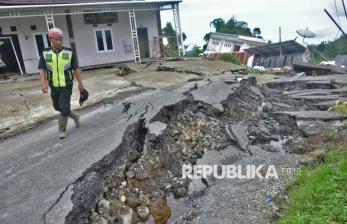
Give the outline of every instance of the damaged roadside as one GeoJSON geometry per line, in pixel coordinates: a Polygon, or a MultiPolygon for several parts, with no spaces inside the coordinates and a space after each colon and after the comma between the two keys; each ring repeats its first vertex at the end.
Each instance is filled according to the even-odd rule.
{"type": "MultiPolygon", "coordinates": [[[[286,200],[285,189],[294,181],[296,175],[288,170],[296,170],[313,160],[309,155],[317,145],[329,141],[328,130],[334,131],[338,135],[345,132],[343,122],[345,117],[334,112],[322,111],[319,105],[325,103],[332,98],[343,98],[346,94],[345,85],[338,80],[339,85],[331,86],[331,82],[319,81],[306,80],[304,85],[293,85],[292,81],[275,83],[268,86],[257,86],[255,79],[250,77],[242,80],[240,84],[236,83],[237,76],[224,75],[186,85],[174,91],[182,93],[185,97],[149,116],[148,112],[156,106],[148,103],[145,111],[136,122],[129,126],[123,136],[122,143],[112,152],[90,168],[73,184],[72,197],[73,207],[65,219],[65,223],[212,223],[259,223],[270,220],[279,215],[278,201],[286,200]],[[182,166],[188,164],[263,165],[265,171],[269,165],[274,165],[281,172],[278,179],[257,180],[217,180],[213,177],[197,180],[182,179],[182,166]]],[[[44,217],[46,223],[51,223],[52,217],[59,213],[58,203],[44,217]]],[[[133,117],[132,103],[126,103],[123,112],[129,114],[129,119],[133,117]]]]}

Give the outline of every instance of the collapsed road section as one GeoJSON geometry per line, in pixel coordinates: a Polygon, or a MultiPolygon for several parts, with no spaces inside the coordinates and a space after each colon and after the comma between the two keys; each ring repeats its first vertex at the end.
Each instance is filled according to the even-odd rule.
{"type": "Polygon", "coordinates": [[[149,90],[121,99],[109,100],[82,115],[83,124],[78,132],[69,126],[70,137],[62,142],[55,138],[56,127],[53,121],[0,142],[0,190],[1,194],[0,209],[0,223],[11,223],[157,223],[255,223],[272,218],[278,214],[277,201],[286,197],[282,194],[292,178],[281,177],[277,179],[261,180],[217,180],[211,177],[198,180],[182,179],[182,164],[263,165],[265,170],[270,165],[276,165],[277,169],[298,168],[309,161],[307,154],[323,141],[345,134],[343,121],[345,117],[328,110],[332,104],[345,102],[347,81],[345,75],[306,77],[302,75],[281,79],[269,85],[257,85],[255,79],[234,74],[216,76],[205,80],[189,82],[180,87],[160,90],[149,90]]]}
{"type": "MultiPolygon", "coordinates": [[[[228,186],[241,191],[225,199],[226,192],[217,187],[220,183],[212,177],[195,181],[182,178],[182,166],[211,161],[227,164],[254,164],[267,166],[275,164],[285,167],[298,168],[307,162],[307,155],[318,142],[312,141],[319,136],[324,141],[326,131],[343,132],[343,121],[346,117],[327,110],[321,106],[333,100],[344,99],[347,93],[343,81],[331,80],[290,80],[290,82],[279,81],[268,86],[257,86],[254,77],[244,78],[236,85],[237,76],[224,75],[193,83],[172,91],[180,92],[184,97],[174,103],[164,106],[155,113],[151,113],[156,106],[150,103],[145,106],[145,110],[132,125],[128,126],[120,145],[108,155],[88,169],[84,173],[73,185],[73,192],[71,198],[73,206],[65,218],[65,223],[121,223],[125,224],[136,223],[204,223],[211,222],[211,213],[215,223],[224,223],[231,220],[235,223],[251,223],[270,219],[276,216],[278,209],[272,201],[283,194],[290,178],[274,179],[267,182],[224,183],[228,186]],[[189,201],[186,210],[176,214],[168,201],[172,194],[176,198],[185,198],[189,201]],[[218,203],[230,200],[239,202],[229,204],[228,212],[221,216],[211,209],[211,201],[220,198],[218,203]],[[262,192],[265,188],[264,198],[242,191],[253,186],[252,192],[262,192]],[[272,209],[264,208],[265,203],[271,204],[272,209]],[[226,156],[216,160],[222,153],[226,156]]],[[[134,102],[124,102],[124,112],[129,116],[128,120],[135,116],[134,102]]],[[[53,219],[54,215],[59,214],[59,202],[44,217],[47,224],[53,219]]]]}

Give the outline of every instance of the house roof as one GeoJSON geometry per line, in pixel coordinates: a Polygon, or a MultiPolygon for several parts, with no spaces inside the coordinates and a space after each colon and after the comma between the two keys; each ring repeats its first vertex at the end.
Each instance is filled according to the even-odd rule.
{"type": "Polygon", "coordinates": [[[279,43],[269,44],[268,44],[264,46],[246,49],[244,50],[248,53],[256,55],[269,56],[276,55],[280,55],[280,53],[285,54],[291,54],[301,52],[305,52],[307,48],[304,46],[298,43],[294,40],[290,40],[292,41],[287,41],[279,43]]]}
{"type": "MultiPolygon", "coordinates": [[[[0,5],[7,6],[26,5],[34,5],[61,4],[68,4],[89,3],[108,2],[112,3],[119,2],[127,2],[131,3],[132,0],[0,0],[0,5]]],[[[141,2],[145,3],[148,2],[152,2],[154,1],[150,1],[142,0],[141,2]]],[[[158,3],[162,2],[166,2],[164,1],[157,0],[158,3]]],[[[175,0],[171,1],[174,2],[175,2],[175,0]]]]}
{"type": "Polygon", "coordinates": [[[135,11],[158,10],[163,10],[172,9],[174,5],[183,1],[181,0],[0,0],[0,18],[9,18],[30,17],[45,16],[47,12],[53,15],[66,15],[68,9],[70,14],[83,14],[86,12],[90,13],[113,12],[128,11],[131,6],[135,11]]]}
{"type": "MultiPolygon", "coordinates": [[[[27,0],[29,1],[23,0],[0,0],[0,4],[3,5],[22,5],[39,4],[56,4],[63,3],[67,3],[70,1],[60,0],[27,0]]],[[[78,2],[91,2],[88,0],[82,0],[80,1],[75,1],[78,2]]],[[[73,0],[69,2],[76,2],[73,0]]]]}
{"type": "Polygon", "coordinates": [[[210,38],[212,38],[224,40],[233,42],[244,43],[249,43],[254,45],[255,46],[262,46],[266,44],[267,42],[266,40],[253,37],[244,36],[240,35],[230,34],[221,33],[213,32],[215,33],[211,33],[210,38]]]}
{"type": "MultiPolygon", "coordinates": [[[[0,5],[28,5],[37,4],[35,5],[42,4],[60,4],[77,3],[84,3],[93,2],[97,2],[97,0],[0,0],[0,5]]],[[[126,0],[119,0],[122,1],[128,1],[126,0]]],[[[105,2],[109,1],[107,0],[103,1],[105,2]]]]}

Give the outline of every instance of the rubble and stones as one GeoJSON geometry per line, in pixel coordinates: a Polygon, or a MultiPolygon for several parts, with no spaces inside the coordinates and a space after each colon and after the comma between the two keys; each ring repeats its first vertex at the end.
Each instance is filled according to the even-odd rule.
{"type": "MultiPolygon", "coordinates": [[[[308,128],[302,123],[316,120],[320,121],[319,130],[338,121],[342,121],[346,118],[333,112],[309,110],[311,106],[301,100],[307,96],[303,94],[294,98],[280,90],[278,86],[272,89],[274,85],[264,86],[257,86],[254,78],[247,78],[242,80],[239,86],[229,84],[218,78],[212,78],[198,82],[184,93],[187,98],[171,105],[163,107],[146,125],[145,121],[141,120],[129,128],[127,132],[131,139],[125,136],[120,147],[127,147],[127,162],[122,169],[107,169],[107,176],[104,169],[102,174],[107,191],[99,193],[105,198],[89,208],[89,213],[84,213],[84,217],[89,217],[90,223],[101,223],[105,220],[112,224],[112,217],[120,217],[121,223],[127,223],[146,222],[151,216],[156,224],[167,223],[173,212],[168,205],[167,196],[172,193],[177,197],[193,196],[189,190],[190,180],[181,178],[181,167],[185,164],[195,164],[209,151],[223,152],[227,149],[231,150],[239,156],[233,157],[232,163],[250,161],[256,164],[261,163],[265,157],[270,161],[278,163],[286,161],[296,168],[300,167],[301,161],[295,154],[304,154],[309,141],[306,139],[315,133],[315,127],[308,128]],[[219,98],[212,98],[213,91],[224,91],[224,95],[219,93],[219,98]]],[[[274,191],[271,197],[280,197],[285,190],[285,183],[281,180],[271,180],[266,186],[267,191],[274,191]]],[[[80,223],[81,209],[79,213],[71,211],[68,222],[80,223]]],[[[202,180],[204,185],[203,189],[209,188],[215,184],[214,179],[202,180]]],[[[266,214],[267,219],[278,213],[278,208],[272,203],[273,210],[266,214]]],[[[177,223],[185,223],[191,219],[185,215],[183,219],[177,219],[177,223]]],[[[257,183],[253,190],[262,190],[263,184],[257,183]]],[[[243,215],[237,214],[234,221],[242,219],[243,215]]],[[[324,93],[335,98],[334,91],[324,93]]],[[[245,208],[245,213],[256,208],[252,207],[245,208]]],[[[300,85],[296,87],[298,92],[302,91],[300,85]]],[[[235,200],[242,200],[242,193],[235,200]]],[[[248,222],[256,221],[250,216],[248,222]]],[[[249,198],[243,203],[252,203],[249,198]]],[[[102,172],[99,170],[94,168],[94,172],[102,172]]],[[[81,205],[75,203],[75,209],[81,205]]],[[[317,88],[322,88],[319,83],[317,88]]],[[[341,90],[341,94],[347,93],[341,90]]],[[[255,205],[259,204],[259,198],[255,205]]],[[[196,221],[190,223],[201,223],[196,221]]]]}

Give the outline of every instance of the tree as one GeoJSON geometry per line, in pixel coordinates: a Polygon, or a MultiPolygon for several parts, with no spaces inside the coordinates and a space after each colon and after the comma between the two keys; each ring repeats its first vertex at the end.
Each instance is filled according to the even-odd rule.
{"type": "Polygon", "coordinates": [[[164,28],[163,27],[162,32],[163,36],[168,37],[175,37],[176,35],[176,33],[172,26],[172,25],[169,21],[164,28]]]}
{"type": "MultiPolygon", "coordinates": [[[[248,28],[248,23],[244,21],[240,21],[236,19],[237,18],[233,16],[226,22],[221,18],[217,18],[213,20],[210,22],[210,26],[214,28],[216,32],[230,34],[240,35],[249,36],[253,36],[259,38],[263,38],[259,35],[261,35],[261,30],[259,27],[253,28],[253,33],[249,27],[248,28]]],[[[207,33],[204,37],[204,39],[206,43],[208,42],[210,37],[210,33],[207,33]]]]}
{"type": "Polygon", "coordinates": [[[192,50],[194,58],[195,57],[201,56],[200,55],[202,52],[201,48],[199,46],[195,45],[192,50]]]}
{"type": "Polygon", "coordinates": [[[203,38],[205,42],[208,42],[210,38],[211,33],[207,33],[204,37],[205,38],[203,38]]]}
{"type": "Polygon", "coordinates": [[[342,36],[334,41],[324,41],[317,45],[309,45],[309,48],[311,53],[310,58],[312,63],[320,63],[321,61],[329,59],[330,60],[334,60],[334,58],[338,55],[346,55],[347,53],[347,39],[342,36]],[[316,52],[318,51],[319,53],[316,52]],[[323,55],[324,57],[321,56],[323,55]]]}
{"type": "Polygon", "coordinates": [[[262,40],[261,33],[261,29],[258,27],[257,27],[253,29],[253,36],[258,37],[256,38],[261,38],[262,40]]]}
{"type": "MultiPolygon", "coordinates": [[[[176,32],[172,26],[172,25],[169,21],[164,28],[162,30],[162,35],[168,38],[169,39],[173,39],[177,40],[175,39],[176,37],[176,32]]],[[[183,40],[184,42],[187,38],[186,34],[183,31],[182,36],[183,36],[183,40]]]]}
{"type": "MultiPolygon", "coordinates": [[[[168,56],[174,56],[178,50],[177,40],[176,36],[176,32],[170,22],[168,22],[164,28],[162,30],[162,35],[167,38],[168,42],[168,44],[169,45],[165,46],[165,54],[168,56]]],[[[188,38],[184,32],[182,34],[183,38],[183,42],[188,38]]],[[[185,46],[184,46],[185,48],[187,47],[185,46]]]]}
{"type": "Polygon", "coordinates": [[[210,26],[214,27],[217,33],[219,29],[225,26],[225,21],[221,18],[216,18],[218,19],[214,19],[210,24],[210,26]]]}

